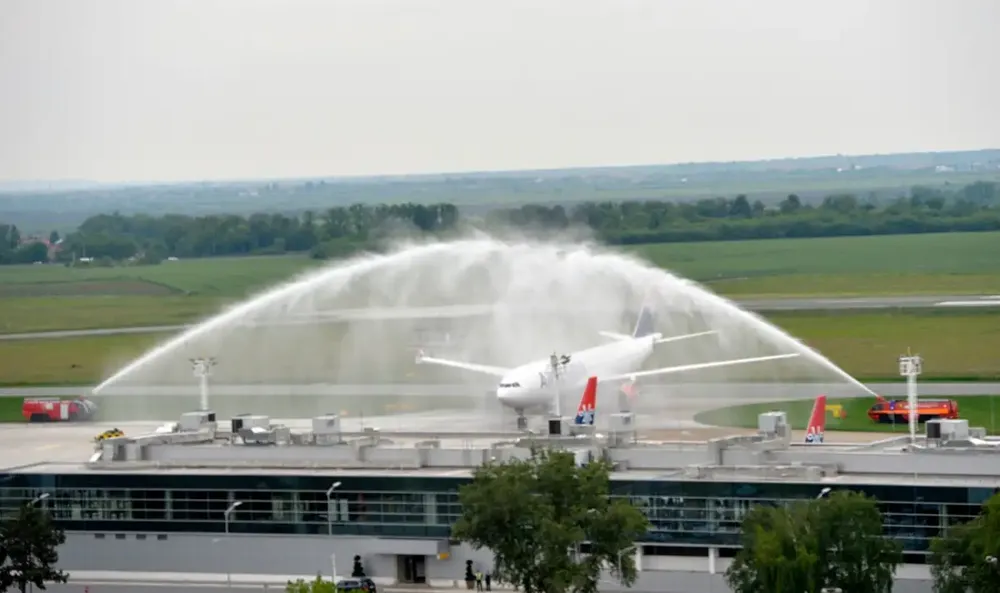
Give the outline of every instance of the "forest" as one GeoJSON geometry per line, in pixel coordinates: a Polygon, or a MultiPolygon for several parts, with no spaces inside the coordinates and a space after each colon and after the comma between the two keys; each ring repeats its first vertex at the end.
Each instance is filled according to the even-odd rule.
{"type": "Polygon", "coordinates": [[[54,230],[45,237],[23,237],[16,226],[0,221],[0,264],[40,263],[49,259],[62,262],[108,262],[129,260],[153,264],[169,257],[184,258],[298,252],[308,252],[317,259],[346,255],[361,250],[377,250],[387,237],[430,235],[444,237],[472,228],[495,230],[510,228],[539,233],[563,231],[572,228],[587,228],[602,242],[624,244],[927,233],[936,232],[1000,230],[1000,183],[980,181],[956,188],[913,187],[907,195],[886,201],[845,193],[829,195],[814,205],[792,193],[772,207],[740,195],[681,202],[659,200],[582,202],[571,206],[538,204],[492,210],[480,216],[465,215],[455,203],[356,205],[306,211],[298,215],[269,213],[214,215],[167,214],[160,216],[113,213],[92,216],[63,238],[54,230]]]}

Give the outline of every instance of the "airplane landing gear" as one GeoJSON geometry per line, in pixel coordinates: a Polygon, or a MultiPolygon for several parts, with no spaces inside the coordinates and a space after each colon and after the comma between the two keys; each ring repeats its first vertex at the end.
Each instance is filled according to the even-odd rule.
{"type": "Polygon", "coordinates": [[[517,418],[517,430],[522,431],[527,430],[527,420],[523,414],[523,410],[517,410],[518,417],[517,418]]]}

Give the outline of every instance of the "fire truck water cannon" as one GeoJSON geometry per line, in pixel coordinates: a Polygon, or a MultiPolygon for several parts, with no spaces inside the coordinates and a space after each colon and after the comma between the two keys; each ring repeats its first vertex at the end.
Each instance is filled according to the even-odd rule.
{"type": "Polygon", "coordinates": [[[22,415],[27,422],[71,422],[93,420],[98,408],[95,402],[81,397],[74,399],[61,399],[57,397],[50,398],[25,398],[22,405],[22,415]]]}

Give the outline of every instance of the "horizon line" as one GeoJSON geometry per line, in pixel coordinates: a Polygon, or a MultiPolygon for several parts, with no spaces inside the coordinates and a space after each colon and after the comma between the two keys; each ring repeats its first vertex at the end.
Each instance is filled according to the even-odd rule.
{"type": "MultiPolygon", "coordinates": [[[[543,173],[613,169],[628,169],[662,167],[676,167],[704,165],[734,165],[788,161],[803,161],[836,158],[850,159],[892,156],[966,153],[1000,151],[1000,146],[992,147],[943,150],[920,150],[900,152],[842,153],[830,153],[799,156],[784,156],[753,159],[660,162],[618,164],[571,165],[562,167],[542,167],[518,169],[486,169],[444,170],[420,172],[391,172],[366,174],[282,176],[268,177],[231,177],[167,180],[141,180],[111,181],[84,178],[28,179],[0,179],[0,192],[4,185],[27,184],[70,184],[93,185],[94,189],[111,186],[125,187],[206,184],[231,184],[261,182],[284,182],[322,180],[348,181],[432,177],[499,175],[543,173]]],[[[44,191],[45,187],[22,191],[44,191]]],[[[84,191],[89,188],[75,188],[75,191],[84,191]]]]}

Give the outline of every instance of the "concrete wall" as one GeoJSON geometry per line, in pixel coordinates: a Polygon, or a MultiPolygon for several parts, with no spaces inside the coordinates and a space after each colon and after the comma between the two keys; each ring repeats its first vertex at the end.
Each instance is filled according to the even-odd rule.
{"type": "MultiPolygon", "coordinates": [[[[466,560],[473,560],[476,569],[489,570],[492,556],[487,550],[475,551],[464,545],[450,547],[446,541],[364,537],[291,536],[171,534],[104,534],[101,538],[92,533],[70,532],[60,551],[60,567],[72,575],[73,571],[162,572],[300,575],[331,574],[331,554],[336,554],[338,576],[350,575],[354,555],[360,555],[368,575],[381,584],[394,584],[400,577],[396,554],[417,554],[426,556],[426,576],[429,584],[436,587],[461,586],[466,560]]],[[[730,561],[719,559],[648,555],[641,558],[641,574],[633,590],[674,593],[729,592],[722,575],[730,561]]],[[[906,565],[898,573],[894,593],[931,593],[927,566],[906,565]]],[[[612,591],[622,588],[606,576],[601,590],[612,591]]]]}

